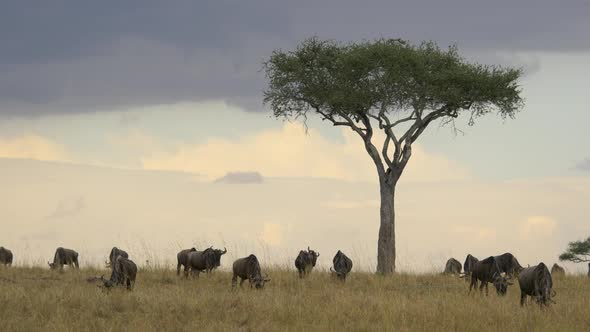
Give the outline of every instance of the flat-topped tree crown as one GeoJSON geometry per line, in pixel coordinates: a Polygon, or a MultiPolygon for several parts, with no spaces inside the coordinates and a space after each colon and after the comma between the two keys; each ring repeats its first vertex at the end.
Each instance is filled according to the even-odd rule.
{"type": "MultiPolygon", "coordinates": [[[[460,56],[455,46],[442,51],[434,42],[424,42],[417,45],[398,39],[382,39],[357,43],[341,43],[310,38],[304,41],[293,51],[276,50],[263,65],[269,82],[268,87],[264,93],[264,102],[272,109],[274,116],[292,119],[306,119],[312,112],[336,126],[348,126],[361,137],[369,155],[375,164],[380,181],[382,200],[381,230],[386,220],[392,227],[384,236],[393,238],[393,194],[395,186],[411,155],[411,145],[434,120],[453,123],[458,116],[465,113],[470,116],[470,125],[478,117],[494,112],[504,117],[513,117],[523,105],[517,80],[522,74],[520,69],[516,69],[470,63],[460,56]],[[379,150],[372,141],[374,130],[383,130],[385,139],[379,150]]],[[[380,258],[382,250],[378,249],[378,271],[387,273],[393,270],[395,258],[386,263],[380,258]]],[[[392,238],[390,247],[384,249],[383,255],[395,250],[392,238]]]]}

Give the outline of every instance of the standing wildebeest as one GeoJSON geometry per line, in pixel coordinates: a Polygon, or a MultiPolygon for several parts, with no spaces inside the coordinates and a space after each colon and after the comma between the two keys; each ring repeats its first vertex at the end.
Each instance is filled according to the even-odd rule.
{"type": "Polygon", "coordinates": [[[450,258],[446,263],[445,268],[443,274],[457,274],[457,275],[461,273],[462,266],[460,262],[454,258],[450,258]]]}
{"type": "Polygon", "coordinates": [[[13,259],[13,255],[11,251],[1,246],[0,247],[0,265],[2,265],[10,267],[12,263],[13,259]]]}
{"type": "Polygon", "coordinates": [[[299,273],[299,277],[302,278],[306,275],[310,273],[313,268],[316,264],[317,258],[320,256],[319,252],[316,252],[308,247],[308,251],[300,250],[299,254],[295,260],[295,265],[299,273]]]}
{"type": "Polygon", "coordinates": [[[63,247],[58,247],[55,253],[53,263],[47,262],[52,270],[58,268],[63,271],[63,265],[68,265],[71,267],[75,266],[78,270],[79,266],[78,259],[78,253],[74,250],[62,248],[63,247]]]}
{"type": "Polygon", "coordinates": [[[547,305],[551,302],[556,303],[550,298],[555,296],[555,291],[552,290],[553,284],[551,275],[546,265],[542,262],[537,265],[523,269],[519,274],[518,278],[521,291],[521,307],[525,304],[526,297],[529,296],[533,297],[540,305],[547,305]]]}
{"type": "Polygon", "coordinates": [[[233,272],[232,283],[232,289],[236,286],[238,276],[240,279],[240,288],[246,279],[249,280],[250,287],[254,287],[257,289],[261,289],[264,287],[265,283],[271,280],[266,276],[262,277],[259,261],[255,255],[252,254],[246,257],[238,259],[234,262],[232,268],[233,272]]]}
{"type": "Polygon", "coordinates": [[[517,259],[510,253],[505,253],[501,255],[495,256],[496,261],[501,272],[505,273],[512,278],[513,276],[518,274],[523,268],[519,263],[517,259]]]}
{"type": "Polygon", "coordinates": [[[107,262],[105,262],[107,266],[108,267],[112,268],[113,266],[114,260],[119,256],[121,256],[125,258],[129,258],[129,256],[127,252],[123,250],[116,247],[113,247],[109,255],[109,261],[107,262]]]}
{"type": "Polygon", "coordinates": [[[468,254],[463,265],[465,280],[468,281],[470,280],[471,272],[473,267],[475,263],[479,261],[478,258],[475,257],[470,254],[468,254]]]}
{"type": "Polygon", "coordinates": [[[551,269],[551,275],[554,276],[565,276],[565,269],[557,264],[558,263],[554,263],[554,264],[551,269]]]}
{"type": "Polygon", "coordinates": [[[347,257],[344,253],[339,250],[336,254],[333,259],[333,268],[334,269],[330,268],[331,272],[335,274],[340,280],[345,281],[347,274],[351,271],[353,264],[351,259],[347,257]]]}
{"type": "Polygon", "coordinates": [[[109,288],[119,285],[124,286],[129,290],[132,290],[133,286],[134,286],[137,273],[137,267],[135,263],[129,259],[122,256],[118,256],[114,261],[112,268],[112,271],[110,279],[106,280],[101,276],[101,280],[103,281],[104,287],[109,288]]]}
{"type": "Polygon", "coordinates": [[[477,287],[478,280],[481,282],[480,289],[482,293],[484,286],[486,290],[486,297],[488,294],[488,282],[492,282],[495,287],[498,295],[505,295],[507,291],[508,285],[513,285],[506,278],[501,275],[501,272],[494,256],[491,256],[483,260],[476,262],[473,266],[471,272],[471,281],[469,289],[469,294],[473,288],[477,287]]]}
{"type": "Polygon", "coordinates": [[[177,255],[177,275],[180,275],[180,270],[182,265],[186,270],[187,264],[188,256],[190,252],[192,252],[196,251],[196,247],[191,247],[193,248],[181,250],[177,255]]]}
{"type": "Polygon", "coordinates": [[[191,251],[188,253],[187,260],[185,266],[185,274],[187,278],[190,271],[198,277],[200,272],[205,271],[209,273],[214,269],[220,266],[220,260],[221,256],[228,252],[225,247],[223,251],[218,249],[213,249],[211,246],[203,251],[191,251]]]}

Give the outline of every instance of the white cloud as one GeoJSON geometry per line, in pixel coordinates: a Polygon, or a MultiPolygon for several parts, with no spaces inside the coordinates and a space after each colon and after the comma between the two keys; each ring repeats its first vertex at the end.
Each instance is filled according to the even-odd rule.
{"type": "MultiPolygon", "coordinates": [[[[333,142],[322,136],[318,130],[310,129],[308,133],[298,124],[287,123],[280,129],[268,130],[234,140],[213,138],[202,144],[182,144],[174,151],[163,153],[154,153],[142,159],[144,169],[182,171],[206,174],[213,179],[230,172],[242,170],[255,170],[268,177],[303,177],[332,178],[353,181],[376,181],[375,167],[366,152],[360,139],[351,130],[342,130],[343,142],[333,142]]],[[[404,181],[426,181],[459,180],[470,178],[469,173],[462,167],[444,156],[428,153],[417,143],[413,148],[413,155],[403,176],[404,181]]],[[[378,135],[373,139],[376,143],[384,140],[378,135]]]]}
{"type": "Polygon", "coordinates": [[[26,136],[7,138],[0,138],[0,158],[7,158],[30,159],[50,161],[62,160],[66,160],[66,154],[63,146],[43,137],[35,135],[24,135],[26,136]]]}
{"type": "Polygon", "coordinates": [[[549,238],[553,236],[556,229],[557,223],[553,218],[546,216],[529,216],[527,220],[521,223],[520,228],[520,232],[521,236],[525,239],[544,239],[549,238]]]}

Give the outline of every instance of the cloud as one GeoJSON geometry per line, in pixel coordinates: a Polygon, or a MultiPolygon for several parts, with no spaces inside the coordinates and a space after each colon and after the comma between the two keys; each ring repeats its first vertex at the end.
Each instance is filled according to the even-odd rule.
{"type": "MultiPolygon", "coordinates": [[[[306,177],[342,179],[352,181],[376,181],[376,172],[375,167],[363,148],[361,140],[349,130],[342,130],[343,142],[334,142],[325,138],[316,130],[310,129],[307,135],[300,124],[287,123],[280,129],[268,130],[234,140],[226,139],[210,139],[202,144],[183,144],[174,151],[165,153],[158,153],[142,158],[143,168],[151,170],[172,170],[205,174],[214,179],[239,169],[255,170],[268,177],[306,177]]],[[[403,176],[403,181],[429,181],[462,180],[469,178],[469,173],[459,165],[443,156],[425,152],[420,145],[414,145],[412,158],[403,176]]],[[[376,134],[374,142],[381,142],[383,138],[376,134]]]]}
{"type": "Polygon", "coordinates": [[[557,225],[556,221],[552,218],[547,216],[529,216],[527,220],[521,223],[520,228],[520,232],[521,236],[525,239],[545,239],[553,237],[556,229],[557,225]]]}
{"type": "Polygon", "coordinates": [[[156,1],[127,2],[107,1],[85,4],[74,1],[30,6],[23,0],[4,5],[0,15],[0,101],[0,114],[33,115],[63,112],[82,112],[123,108],[128,106],[173,103],[183,101],[224,100],[254,110],[260,109],[260,91],[264,86],[264,76],[259,70],[263,60],[275,48],[291,49],[303,39],[314,35],[341,40],[357,40],[389,37],[415,40],[434,40],[444,45],[456,43],[464,50],[485,53],[503,52],[570,51],[588,50],[587,35],[590,23],[587,19],[590,4],[583,1],[570,1],[567,6],[548,0],[499,1],[475,4],[467,0],[438,1],[374,0],[362,3],[350,0],[298,1],[253,0],[248,2],[216,1],[204,5],[197,1],[174,1],[166,4],[156,1]]]}
{"type": "Polygon", "coordinates": [[[229,172],[224,176],[215,180],[216,183],[235,184],[249,184],[253,183],[258,184],[263,183],[264,179],[260,173],[256,172],[229,172]]]}
{"type": "Polygon", "coordinates": [[[453,225],[451,228],[451,232],[456,234],[463,238],[469,239],[469,241],[491,241],[496,239],[497,235],[497,231],[492,228],[484,226],[472,225],[453,225]]]}
{"type": "Polygon", "coordinates": [[[260,240],[265,244],[272,246],[280,246],[283,242],[283,232],[281,224],[269,223],[264,223],[262,231],[259,236],[259,240],[260,240]]]}
{"type": "Polygon", "coordinates": [[[583,171],[590,171],[590,158],[588,158],[580,162],[574,167],[576,170],[583,171]]]}
{"type": "Polygon", "coordinates": [[[9,138],[0,138],[0,158],[25,159],[30,159],[50,161],[66,160],[65,148],[63,146],[43,137],[35,135],[25,135],[25,136],[9,138]]]}

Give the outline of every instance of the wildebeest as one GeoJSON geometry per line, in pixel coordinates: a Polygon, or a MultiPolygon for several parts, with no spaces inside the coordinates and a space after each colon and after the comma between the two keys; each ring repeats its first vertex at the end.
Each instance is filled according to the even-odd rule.
{"type": "Polygon", "coordinates": [[[554,264],[551,269],[551,275],[554,276],[565,276],[565,269],[557,264],[558,263],[554,263],[554,264]]]}
{"type": "Polygon", "coordinates": [[[129,258],[129,256],[127,252],[123,250],[116,247],[113,247],[109,255],[109,261],[107,262],[105,262],[107,266],[108,267],[112,268],[113,266],[114,260],[119,256],[121,256],[125,258],[129,258]]]}
{"type": "Polygon", "coordinates": [[[511,277],[518,274],[523,268],[515,257],[510,253],[505,253],[501,255],[494,256],[499,267],[500,271],[505,273],[511,277]]]}
{"type": "Polygon", "coordinates": [[[137,267],[135,263],[131,260],[122,256],[118,256],[115,260],[113,264],[111,276],[108,280],[103,278],[101,275],[101,280],[103,281],[104,287],[109,288],[119,285],[124,286],[129,290],[132,290],[135,283],[137,272],[137,267]]]}
{"type": "Polygon", "coordinates": [[[445,268],[443,272],[443,274],[460,274],[462,269],[462,266],[460,262],[454,258],[450,258],[446,263],[445,268]]]}
{"type": "Polygon", "coordinates": [[[551,275],[546,265],[542,262],[537,265],[523,269],[519,274],[518,278],[521,291],[521,298],[520,302],[522,307],[525,303],[527,295],[532,297],[541,305],[547,305],[552,302],[555,303],[551,298],[555,295],[555,291],[552,290],[553,284],[551,275]]]}
{"type": "Polygon", "coordinates": [[[190,271],[198,277],[200,272],[204,271],[207,273],[209,273],[214,269],[220,266],[220,262],[221,256],[227,253],[227,249],[221,250],[210,247],[202,251],[192,251],[188,252],[187,260],[185,266],[185,273],[187,277],[190,271]]]}
{"type": "Polygon", "coordinates": [[[2,265],[10,267],[12,264],[13,258],[13,254],[10,250],[5,248],[2,246],[0,246],[0,265],[2,265]]]}
{"type": "Polygon", "coordinates": [[[477,286],[478,281],[481,281],[480,292],[482,292],[485,286],[486,291],[486,297],[488,294],[488,282],[492,282],[495,287],[498,295],[506,295],[508,285],[513,285],[505,277],[501,275],[501,272],[494,256],[491,256],[483,260],[476,262],[471,269],[471,282],[469,288],[469,294],[471,290],[477,286]]]}
{"type": "Polygon", "coordinates": [[[259,261],[255,255],[252,254],[246,257],[237,259],[233,264],[232,268],[233,272],[232,283],[232,289],[236,286],[238,276],[240,279],[240,288],[243,283],[246,279],[250,282],[250,287],[254,287],[257,289],[261,289],[264,287],[265,283],[271,280],[266,276],[262,277],[259,261]]]}
{"type": "Polygon", "coordinates": [[[79,268],[78,254],[75,250],[67,249],[62,247],[58,247],[55,252],[54,257],[53,263],[47,262],[51,269],[60,268],[58,269],[63,270],[63,265],[68,265],[71,267],[79,268]]]}
{"type": "Polygon", "coordinates": [[[464,275],[466,276],[465,280],[468,281],[470,280],[471,272],[473,267],[475,263],[479,261],[478,258],[475,257],[470,254],[469,253],[466,257],[464,264],[463,263],[464,275]]]}
{"type": "Polygon", "coordinates": [[[345,281],[347,275],[351,270],[353,265],[352,260],[339,250],[338,250],[333,259],[333,269],[330,267],[330,271],[336,275],[339,280],[345,281]]]}
{"type": "Polygon", "coordinates": [[[193,248],[181,250],[177,255],[177,275],[181,274],[180,273],[181,266],[182,266],[186,269],[187,262],[189,253],[192,252],[196,251],[196,247],[191,247],[193,248]]]}
{"type": "Polygon", "coordinates": [[[295,260],[295,265],[298,271],[300,279],[301,278],[310,273],[313,268],[316,265],[317,259],[320,255],[319,252],[312,250],[308,247],[307,251],[301,250],[299,254],[295,260]]]}

